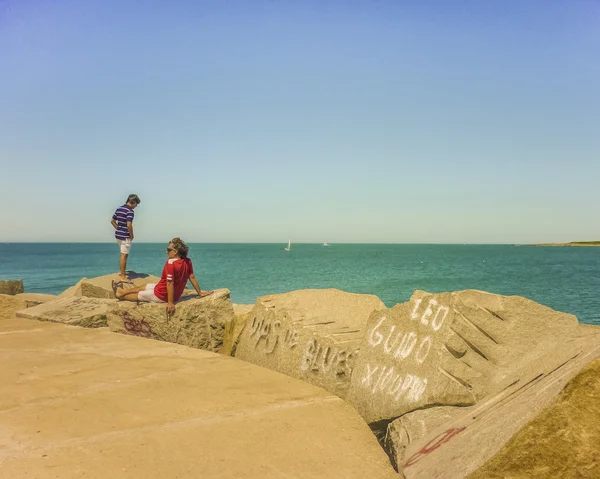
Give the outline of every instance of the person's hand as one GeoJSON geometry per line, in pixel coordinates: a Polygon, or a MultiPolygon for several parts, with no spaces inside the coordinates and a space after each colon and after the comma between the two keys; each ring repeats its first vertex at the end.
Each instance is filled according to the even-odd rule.
{"type": "Polygon", "coordinates": [[[201,291],[200,296],[199,294],[200,298],[205,297],[211,295],[214,291],[210,290],[212,291],[201,291]]]}
{"type": "Polygon", "coordinates": [[[175,313],[176,309],[175,304],[169,303],[166,308],[167,314],[168,317],[172,316],[175,313]]]}

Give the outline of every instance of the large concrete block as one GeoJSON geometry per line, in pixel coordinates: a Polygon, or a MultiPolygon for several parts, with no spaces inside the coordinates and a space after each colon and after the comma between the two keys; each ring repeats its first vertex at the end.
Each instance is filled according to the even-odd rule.
{"type": "Polygon", "coordinates": [[[226,323],[232,320],[234,316],[233,308],[230,298],[230,293],[228,289],[218,289],[211,295],[201,298],[196,295],[189,294],[182,297],[176,304],[176,313],[168,318],[165,303],[137,303],[125,301],[113,302],[108,313],[108,325],[111,331],[185,345],[191,347],[217,352],[222,348],[226,323]]]}
{"type": "Polygon", "coordinates": [[[282,294],[265,296],[258,299],[235,346],[235,357],[290,375],[321,387],[341,397],[345,396],[369,315],[375,310],[384,309],[385,305],[375,296],[349,293],[334,289],[319,290],[303,290],[282,294]]]}
{"type": "Polygon", "coordinates": [[[15,295],[24,292],[23,280],[0,280],[0,294],[15,295]]]}
{"type": "Polygon", "coordinates": [[[92,328],[103,327],[107,326],[107,313],[109,305],[117,301],[97,298],[75,297],[65,297],[42,303],[42,304],[22,310],[16,312],[17,317],[47,321],[92,328]]]}
{"type": "Polygon", "coordinates": [[[561,342],[578,334],[578,322],[576,316],[558,312],[522,297],[509,297],[471,290],[451,293],[431,294],[420,291],[415,292],[409,302],[397,305],[390,309],[373,313],[369,320],[365,337],[352,379],[348,399],[367,422],[389,421],[410,411],[439,405],[454,406],[466,406],[474,404],[482,397],[501,390],[517,380],[522,375],[545,367],[560,357],[554,352],[561,342]]]}
{"type": "MultiPolygon", "coordinates": [[[[425,437],[441,425],[448,424],[466,412],[474,410],[473,406],[469,407],[441,406],[413,411],[402,416],[389,423],[385,436],[382,442],[385,449],[395,469],[401,471],[406,462],[406,450],[410,444],[418,441],[425,437]]],[[[447,434],[440,436],[440,441],[452,439],[450,434],[457,434],[462,431],[458,428],[447,427],[447,434]]],[[[435,440],[429,447],[435,446],[435,440]]]]}
{"type": "Polygon", "coordinates": [[[234,356],[239,337],[246,323],[251,317],[250,313],[254,306],[255,305],[243,305],[233,304],[234,316],[232,319],[225,324],[224,339],[221,351],[222,354],[234,356]]]}
{"type": "MultiPolygon", "coordinates": [[[[97,298],[116,299],[112,287],[112,281],[121,281],[118,273],[88,279],[84,278],[77,283],[66,290],[59,295],[60,298],[71,297],[86,297],[97,298]]],[[[128,272],[129,278],[132,283],[122,283],[121,286],[127,289],[132,288],[150,283],[158,283],[160,278],[148,274],[132,272],[128,272]]]]}
{"type": "Polygon", "coordinates": [[[43,303],[57,299],[56,295],[45,294],[35,293],[22,293],[15,295],[15,297],[25,302],[27,308],[33,307],[43,303]]]}

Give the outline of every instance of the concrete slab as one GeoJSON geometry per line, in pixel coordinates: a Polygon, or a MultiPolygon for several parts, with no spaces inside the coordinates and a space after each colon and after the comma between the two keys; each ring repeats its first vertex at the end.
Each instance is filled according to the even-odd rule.
{"type": "Polygon", "coordinates": [[[524,426],[545,408],[550,405],[565,386],[584,366],[600,356],[600,328],[592,326],[581,326],[581,337],[568,339],[569,343],[568,348],[555,352],[563,355],[557,367],[541,372],[523,374],[521,379],[499,393],[487,398],[478,405],[466,408],[463,414],[433,430],[427,435],[411,444],[407,447],[402,471],[406,478],[421,478],[452,479],[465,477],[474,471],[492,457],[524,426]],[[567,354],[569,350],[573,351],[572,355],[567,354]]]}
{"type": "Polygon", "coordinates": [[[0,433],[0,478],[149,478],[331,478],[398,477],[367,425],[347,403],[323,390],[293,378],[229,357],[182,346],[112,333],[105,328],[89,329],[8,317],[0,322],[0,433]]]}
{"type": "Polygon", "coordinates": [[[84,297],[65,297],[42,303],[36,306],[17,311],[16,315],[21,318],[34,319],[41,321],[58,322],[75,326],[94,328],[107,326],[107,313],[110,305],[117,302],[117,300],[84,297]]]}

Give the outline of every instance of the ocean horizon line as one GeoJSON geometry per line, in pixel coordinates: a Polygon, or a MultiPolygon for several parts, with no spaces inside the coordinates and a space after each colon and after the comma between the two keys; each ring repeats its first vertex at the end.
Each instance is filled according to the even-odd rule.
{"type": "MultiPolygon", "coordinates": [[[[512,242],[502,243],[485,243],[453,242],[354,242],[328,242],[327,246],[340,245],[393,245],[416,246],[540,246],[554,244],[565,244],[563,243],[553,243],[549,242],[543,243],[516,243],[512,242]]],[[[114,244],[114,241],[25,241],[13,240],[11,241],[0,241],[0,244],[29,244],[33,245],[54,244],[114,244]]],[[[286,245],[286,241],[268,242],[244,241],[186,241],[187,244],[197,244],[216,245],[221,244],[244,245],[286,245]]],[[[323,242],[305,241],[292,242],[292,245],[323,245],[323,242]]],[[[166,244],[168,241],[162,240],[160,241],[135,241],[135,244],[166,244]]]]}

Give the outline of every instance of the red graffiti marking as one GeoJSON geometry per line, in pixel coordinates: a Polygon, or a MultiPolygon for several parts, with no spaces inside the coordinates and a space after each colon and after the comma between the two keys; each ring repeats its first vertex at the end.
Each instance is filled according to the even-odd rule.
{"type": "Polygon", "coordinates": [[[428,442],[421,450],[416,453],[404,464],[404,468],[409,467],[416,463],[424,456],[430,453],[438,448],[443,444],[449,441],[456,435],[465,429],[465,427],[458,428],[452,428],[447,430],[440,434],[435,438],[428,442]]]}
{"type": "Polygon", "coordinates": [[[143,320],[137,320],[130,315],[127,311],[123,311],[121,315],[123,320],[124,327],[129,334],[141,337],[148,338],[153,338],[153,333],[148,323],[142,319],[143,320]]]}

